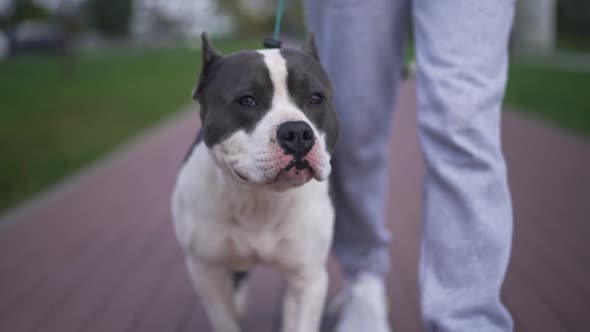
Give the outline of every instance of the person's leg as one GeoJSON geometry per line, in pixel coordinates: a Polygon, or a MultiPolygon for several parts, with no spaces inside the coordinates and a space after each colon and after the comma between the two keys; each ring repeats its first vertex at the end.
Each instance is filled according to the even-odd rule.
{"type": "Polygon", "coordinates": [[[417,51],[418,117],[421,142],[426,161],[426,172],[424,188],[424,219],[420,271],[421,307],[425,327],[429,331],[480,331],[512,331],[512,321],[509,313],[500,301],[500,290],[506,271],[511,247],[512,221],[511,199],[507,182],[506,167],[500,143],[500,115],[507,74],[507,47],[513,14],[514,0],[479,1],[465,0],[449,0],[445,1],[415,0],[413,8],[417,51]]]}
{"type": "Polygon", "coordinates": [[[388,167],[387,147],[389,140],[394,102],[403,55],[403,45],[407,31],[406,20],[408,6],[407,1],[377,0],[306,0],[306,14],[310,31],[314,34],[320,58],[333,83],[335,91],[335,106],[340,122],[340,136],[333,159],[333,172],[332,177],[336,210],[335,235],[333,249],[346,274],[351,277],[360,272],[369,272],[381,276],[388,272],[389,265],[388,246],[390,238],[385,222],[388,167]]]}
{"type": "Polygon", "coordinates": [[[390,330],[387,314],[385,284],[383,278],[389,269],[390,259],[388,253],[390,235],[385,224],[385,215],[387,199],[388,156],[387,147],[390,135],[394,102],[401,70],[404,43],[407,32],[407,20],[409,5],[408,0],[306,0],[306,11],[309,27],[315,38],[320,58],[335,87],[335,106],[340,122],[340,136],[333,159],[333,189],[336,217],[333,251],[343,269],[347,279],[346,297],[336,329],[337,332],[359,331],[386,332],[390,330]]]}

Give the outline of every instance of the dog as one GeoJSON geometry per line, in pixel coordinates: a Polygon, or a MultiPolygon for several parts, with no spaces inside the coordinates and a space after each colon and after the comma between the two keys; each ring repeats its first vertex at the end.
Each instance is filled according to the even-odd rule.
{"type": "Polygon", "coordinates": [[[204,33],[202,39],[203,66],[193,96],[200,105],[201,129],[179,172],[172,197],[172,212],[177,238],[186,255],[186,261],[191,281],[202,301],[214,331],[219,332],[239,332],[239,318],[244,315],[248,271],[258,264],[268,265],[284,273],[288,282],[284,299],[282,332],[316,332],[319,328],[328,285],[327,262],[333,234],[334,210],[329,193],[330,160],[338,137],[338,120],[332,104],[333,90],[328,76],[320,64],[312,35],[301,49],[282,48],[240,52],[224,55],[215,49],[204,33]]]}

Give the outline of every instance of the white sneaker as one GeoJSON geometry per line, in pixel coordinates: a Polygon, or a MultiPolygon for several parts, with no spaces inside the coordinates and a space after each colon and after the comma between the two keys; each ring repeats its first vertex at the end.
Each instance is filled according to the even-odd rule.
{"type": "Polygon", "coordinates": [[[386,290],[383,280],[376,276],[368,273],[362,273],[354,280],[350,281],[349,285],[330,303],[328,310],[335,310],[338,302],[342,302],[341,309],[338,323],[336,325],[335,332],[361,332],[365,331],[376,332],[391,332],[391,330],[388,318],[386,290]]]}

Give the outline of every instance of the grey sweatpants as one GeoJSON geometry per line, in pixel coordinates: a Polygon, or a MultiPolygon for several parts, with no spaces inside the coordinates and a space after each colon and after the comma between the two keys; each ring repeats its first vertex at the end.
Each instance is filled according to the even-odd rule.
{"type": "Polygon", "coordinates": [[[507,47],[514,9],[514,0],[479,1],[475,0],[306,0],[306,11],[310,29],[315,35],[321,59],[335,85],[335,106],[341,121],[341,136],[334,157],[334,176],[337,214],[334,253],[349,274],[367,271],[383,275],[389,270],[388,243],[391,237],[385,226],[388,163],[387,149],[409,15],[412,14],[417,56],[417,87],[419,136],[427,167],[424,184],[424,217],[420,264],[421,310],[427,331],[469,332],[512,331],[511,316],[500,301],[500,291],[509,258],[512,229],[512,212],[505,163],[500,143],[500,110],[506,82],[507,62],[507,47]]]}

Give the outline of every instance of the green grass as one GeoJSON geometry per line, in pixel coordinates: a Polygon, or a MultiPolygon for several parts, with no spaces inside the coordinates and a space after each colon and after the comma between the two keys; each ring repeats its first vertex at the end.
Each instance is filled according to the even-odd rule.
{"type": "Polygon", "coordinates": [[[541,65],[521,63],[515,63],[510,67],[509,78],[505,100],[506,104],[514,106],[515,110],[524,112],[550,120],[558,125],[586,135],[590,138],[590,71],[575,71],[545,67],[541,65]]]}
{"type": "Polygon", "coordinates": [[[560,36],[557,40],[557,49],[561,51],[575,52],[590,53],[590,40],[585,40],[581,38],[570,37],[564,36],[560,36]]]}
{"type": "MultiPolygon", "coordinates": [[[[0,64],[0,211],[12,206],[55,182],[59,179],[102,155],[141,130],[176,111],[190,100],[190,93],[198,75],[201,56],[197,50],[178,49],[127,50],[113,51],[103,54],[87,55],[76,58],[72,74],[68,77],[64,74],[63,59],[56,57],[27,57],[13,58],[0,64]]],[[[217,47],[225,52],[258,46],[260,40],[221,40],[216,43],[217,47]]]]}

